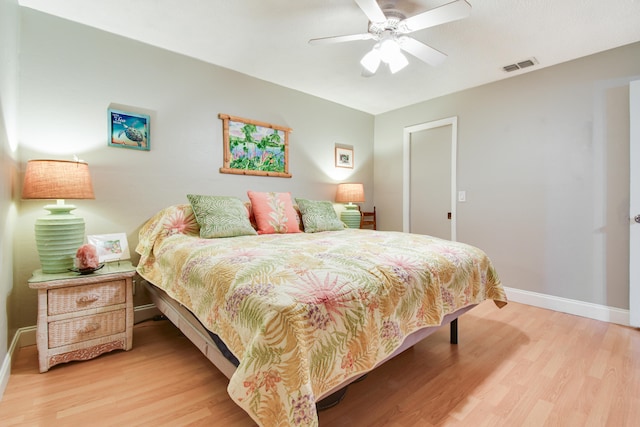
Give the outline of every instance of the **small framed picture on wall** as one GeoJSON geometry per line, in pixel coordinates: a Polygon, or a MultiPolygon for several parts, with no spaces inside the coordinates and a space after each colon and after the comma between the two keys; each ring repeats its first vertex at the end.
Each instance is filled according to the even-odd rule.
{"type": "Polygon", "coordinates": [[[343,168],[354,168],[354,163],[353,156],[354,154],[353,149],[349,148],[339,147],[335,147],[335,166],[343,168]]]}
{"type": "Polygon", "coordinates": [[[147,151],[150,151],[150,139],[149,135],[150,119],[148,115],[117,110],[108,108],[108,145],[147,151]]]}

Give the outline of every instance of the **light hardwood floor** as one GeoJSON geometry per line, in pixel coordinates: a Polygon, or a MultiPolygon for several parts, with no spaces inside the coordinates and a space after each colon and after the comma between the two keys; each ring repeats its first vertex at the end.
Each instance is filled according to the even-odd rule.
{"type": "MultiPolygon", "coordinates": [[[[615,427],[640,426],[640,330],[512,303],[500,310],[491,302],[485,302],[462,317],[459,326],[460,340],[457,346],[448,343],[448,328],[444,328],[373,372],[362,381],[351,386],[340,405],[320,413],[320,426],[608,426],[615,427]]],[[[39,374],[36,347],[19,349],[0,408],[0,426],[253,426],[253,422],[226,394],[226,380],[169,321],[148,321],[135,326],[133,350],[108,353],[92,360],[55,366],[47,373],[39,374]]]]}

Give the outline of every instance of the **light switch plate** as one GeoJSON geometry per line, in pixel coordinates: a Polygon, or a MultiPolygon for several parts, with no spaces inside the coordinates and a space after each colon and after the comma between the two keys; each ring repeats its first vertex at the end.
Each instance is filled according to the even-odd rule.
{"type": "Polygon", "coordinates": [[[466,202],[466,191],[458,191],[458,201],[461,202],[466,202]]]}

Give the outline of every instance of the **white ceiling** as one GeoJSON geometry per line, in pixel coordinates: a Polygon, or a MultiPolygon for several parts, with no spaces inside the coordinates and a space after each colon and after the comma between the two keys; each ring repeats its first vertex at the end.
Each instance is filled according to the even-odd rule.
{"type": "MultiPolygon", "coordinates": [[[[354,0],[20,0],[21,5],[160,47],[373,114],[378,114],[429,99],[556,64],[634,42],[640,41],[640,0],[468,0],[473,10],[468,18],[412,33],[413,37],[447,54],[445,63],[435,68],[409,56],[410,66],[394,75],[382,69],[373,77],[362,77],[359,60],[374,45],[372,40],[320,46],[308,44],[308,39],[367,32],[368,20],[354,0]],[[502,66],[530,58],[537,58],[539,65],[511,73],[502,72],[502,66]]],[[[413,15],[446,3],[451,0],[385,0],[413,15]]]]}

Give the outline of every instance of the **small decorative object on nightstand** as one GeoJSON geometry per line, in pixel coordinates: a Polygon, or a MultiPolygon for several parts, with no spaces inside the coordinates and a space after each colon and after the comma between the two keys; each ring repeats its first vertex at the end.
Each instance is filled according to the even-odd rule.
{"type": "Polygon", "coordinates": [[[132,279],[136,272],[130,261],[117,261],[109,263],[93,273],[82,275],[75,272],[47,274],[37,269],[28,282],[30,288],[38,290],[37,342],[40,372],[46,372],[54,365],[76,360],[86,360],[116,349],[130,350],[132,346],[133,330],[133,306],[132,279]]]}
{"type": "Polygon", "coordinates": [[[343,183],[338,185],[336,196],[336,202],[341,203],[348,203],[345,205],[345,209],[341,214],[341,220],[350,228],[359,228],[361,217],[358,206],[352,203],[361,203],[365,201],[363,183],[343,183]]]}

